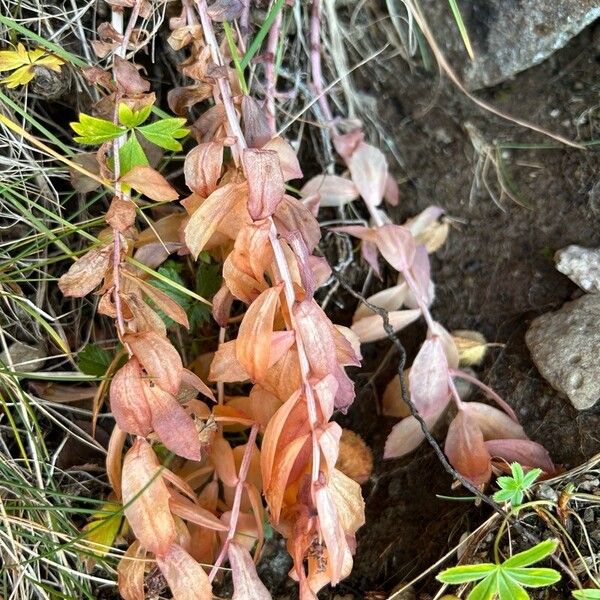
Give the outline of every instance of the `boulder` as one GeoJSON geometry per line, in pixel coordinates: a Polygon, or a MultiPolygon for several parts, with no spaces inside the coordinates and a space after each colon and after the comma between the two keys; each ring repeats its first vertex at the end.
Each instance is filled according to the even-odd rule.
{"type": "Polygon", "coordinates": [[[600,398],[600,294],[589,294],[566,304],[558,311],[542,315],[534,320],[526,334],[526,342],[534,362],[542,376],[557,390],[566,395],[577,410],[585,410],[591,408],[600,398]]]}
{"type": "Polygon", "coordinates": [[[495,85],[544,60],[557,50],[566,45],[568,41],[600,16],[600,3],[596,0],[457,0],[474,49],[475,60],[471,61],[466,52],[447,0],[421,0],[421,5],[436,39],[467,86],[471,90],[495,85]]]}

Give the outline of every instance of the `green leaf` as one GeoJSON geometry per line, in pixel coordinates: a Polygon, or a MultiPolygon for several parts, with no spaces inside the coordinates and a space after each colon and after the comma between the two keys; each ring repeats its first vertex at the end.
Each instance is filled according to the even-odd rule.
{"type": "Polygon", "coordinates": [[[474,60],[474,55],[468,32],[458,6],[457,0],[449,0],[449,3],[459,30],[464,45],[471,60],[474,60]]]}
{"type": "Polygon", "coordinates": [[[578,590],[573,592],[573,596],[578,600],[600,600],[600,589],[584,589],[582,590],[578,590]]]}
{"type": "Polygon", "coordinates": [[[524,567],[540,561],[552,554],[556,549],[558,545],[558,540],[546,540],[523,552],[519,553],[508,559],[503,563],[502,567],[507,568],[524,567]]]}
{"type": "Polygon", "coordinates": [[[126,103],[120,103],[118,111],[119,121],[128,128],[134,128],[142,124],[149,116],[152,110],[152,105],[143,107],[139,110],[135,111],[126,103]]]}
{"type": "Polygon", "coordinates": [[[494,493],[493,497],[496,502],[506,502],[510,501],[513,497],[515,493],[513,490],[508,489],[504,489],[494,493]]]}
{"type": "Polygon", "coordinates": [[[538,478],[542,474],[542,469],[536,468],[531,470],[525,474],[523,481],[523,486],[528,489],[538,478]]]}
{"type": "Polygon", "coordinates": [[[113,502],[106,502],[100,511],[93,514],[89,523],[85,525],[83,539],[92,543],[91,552],[99,556],[105,556],[110,550],[113,545],[115,540],[121,529],[123,522],[123,514],[121,505],[113,502]],[[97,544],[100,546],[93,546],[97,544]]]}
{"type": "Polygon", "coordinates": [[[497,581],[498,577],[498,573],[494,572],[487,577],[473,588],[466,600],[492,600],[497,591],[498,586],[497,581]]]}
{"type": "Polygon", "coordinates": [[[176,140],[184,137],[188,134],[188,130],[182,127],[185,124],[186,120],[182,118],[166,118],[147,125],[142,126],[137,129],[147,140],[158,146],[168,150],[177,151],[182,150],[182,144],[176,140]]]}
{"type": "MultiPolygon", "coordinates": [[[[221,286],[222,278],[220,265],[216,263],[210,263],[210,257],[208,261],[204,260],[197,262],[196,281],[196,292],[201,296],[207,299],[211,300],[221,286]]],[[[211,307],[203,303],[193,303],[188,314],[190,325],[193,328],[209,320],[212,314],[211,307]]]]}
{"type": "Polygon", "coordinates": [[[137,138],[135,132],[132,131],[127,141],[123,144],[119,150],[120,170],[120,176],[124,175],[130,171],[134,166],[143,166],[150,165],[144,151],[137,138]]]}
{"type": "Polygon", "coordinates": [[[507,476],[502,476],[497,479],[497,483],[500,487],[504,489],[513,491],[519,488],[518,484],[513,477],[507,476]]]}
{"type": "Polygon", "coordinates": [[[79,117],[79,121],[70,123],[71,128],[79,135],[73,139],[77,142],[84,144],[101,144],[107,141],[117,138],[125,132],[124,128],[107,120],[80,113],[79,117]]]}
{"type": "Polygon", "coordinates": [[[517,483],[523,483],[524,473],[522,466],[517,462],[513,462],[511,465],[511,470],[513,477],[517,483]]]}
{"type": "Polygon", "coordinates": [[[497,583],[500,600],[529,600],[529,595],[520,585],[513,580],[505,573],[501,571],[498,575],[497,583]]]}
{"type": "Polygon", "coordinates": [[[101,377],[105,374],[112,360],[112,358],[109,352],[100,346],[93,344],[88,344],[78,354],[78,365],[80,370],[85,374],[101,377]]]}
{"type": "Polygon", "coordinates": [[[554,584],[561,579],[560,573],[554,569],[548,568],[525,568],[521,567],[513,568],[505,568],[504,565],[500,569],[520,584],[526,587],[542,587],[554,584]]]}
{"type": "Polygon", "coordinates": [[[449,584],[460,584],[468,582],[476,581],[488,576],[493,573],[498,569],[498,565],[490,563],[479,563],[481,564],[465,565],[458,566],[447,569],[436,576],[439,581],[449,584]]]}
{"type": "Polygon", "coordinates": [[[274,21],[278,14],[283,8],[285,0],[275,0],[261,27],[252,41],[248,49],[240,62],[241,69],[245,69],[249,64],[254,56],[258,52],[263,41],[270,29],[274,21]]]}

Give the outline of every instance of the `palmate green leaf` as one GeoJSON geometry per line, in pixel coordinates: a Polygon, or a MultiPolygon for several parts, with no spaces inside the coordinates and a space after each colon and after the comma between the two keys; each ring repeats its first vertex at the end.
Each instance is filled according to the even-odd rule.
{"type": "Polygon", "coordinates": [[[79,135],[73,139],[78,143],[99,145],[105,142],[116,138],[125,133],[125,128],[115,124],[107,120],[80,113],[79,117],[79,121],[70,123],[71,128],[79,135]]]}
{"type": "Polygon", "coordinates": [[[542,473],[542,469],[536,468],[526,473],[523,479],[523,486],[528,489],[538,478],[542,473]]]}
{"type": "Polygon", "coordinates": [[[507,568],[503,565],[501,568],[502,572],[523,586],[528,587],[542,587],[554,584],[561,579],[560,573],[554,569],[548,568],[529,568],[525,567],[507,568]]]}
{"type": "Polygon", "coordinates": [[[513,491],[519,488],[517,481],[513,477],[509,476],[504,476],[497,478],[496,483],[503,489],[513,491]]]}
{"type": "Polygon", "coordinates": [[[136,136],[135,132],[131,132],[128,139],[119,150],[120,168],[120,176],[124,175],[130,171],[134,166],[145,166],[150,164],[136,136]]]}
{"type": "Polygon", "coordinates": [[[518,484],[522,484],[524,477],[524,472],[522,466],[517,462],[513,462],[511,465],[511,469],[512,475],[514,479],[518,484]]]}
{"type": "Polygon", "coordinates": [[[120,102],[118,112],[119,121],[125,126],[129,128],[134,128],[140,125],[148,119],[152,111],[152,105],[150,105],[143,107],[139,110],[134,111],[128,104],[120,102]]]}
{"type": "Polygon", "coordinates": [[[182,149],[181,143],[177,140],[183,138],[188,134],[188,130],[182,127],[186,121],[184,118],[166,118],[147,125],[136,128],[147,140],[154,144],[167,150],[178,151],[182,149]]]}
{"type": "Polygon", "coordinates": [[[533,547],[525,551],[521,552],[506,560],[501,567],[510,569],[520,567],[524,567],[540,561],[549,556],[555,551],[558,545],[558,540],[546,540],[537,544],[533,547]]]}
{"type": "Polygon", "coordinates": [[[503,571],[499,571],[497,578],[497,592],[500,600],[529,600],[529,595],[524,589],[503,571]]]}
{"type": "Polygon", "coordinates": [[[497,592],[498,586],[497,582],[498,578],[498,573],[496,571],[484,579],[474,587],[467,597],[467,600],[492,600],[497,592]]]}
{"type": "Polygon", "coordinates": [[[578,590],[573,592],[573,597],[579,600],[600,600],[600,589],[584,589],[582,590],[578,590]]]}
{"type": "Polygon", "coordinates": [[[513,490],[507,489],[503,489],[493,494],[495,495],[493,497],[496,502],[507,502],[512,500],[516,492],[513,490]]]}
{"type": "Polygon", "coordinates": [[[463,565],[450,568],[437,575],[436,578],[443,583],[452,584],[460,584],[479,580],[490,575],[498,569],[498,565],[490,563],[480,563],[482,564],[463,565]]]}

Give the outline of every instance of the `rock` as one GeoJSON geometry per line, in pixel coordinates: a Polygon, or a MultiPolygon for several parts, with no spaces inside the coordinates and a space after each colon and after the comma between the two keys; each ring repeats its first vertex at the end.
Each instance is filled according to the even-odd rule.
{"type": "Polygon", "coordinates": [[[591,408],[600,397],[600,295],[590,294],[566,304],[557,312],[544,314],[533,321],[525,337],[534,362],[542,375],[555,389],[567,395],[576,410],[585,410],[591,408]]]}
{"type": "Polygon", "coordinates": [[[475,89],[495,85],[544,60],[557,50],[566,45],[568,41],[600,16],[600,6],[597,0],[553,0],[536,2],[529,0],[459,0],[458,4],[474,50],[475,60],[471,61],[466,52],[447,2],[436,0],[421,0],[421,4],[429,25],[442,49],[469,89],[475,89]]]}
{"type": "Polygon", "coordinates": [[[555,256],[556,267],[558,271],[566,275],[575,283],[585,291],[591,293],[596,293],[600,292],[600,249],[591,249],[575,245],[571,245],[557,252],[555,256]]]}
{"type": "Polygon", "coordinates": [[[15,371],[30,372],[34,372],[39,370],[43,367],[46,354],[42,349],[30,346],[17,341],[11,345],[8,349],[10,356],[10,364],[5,351],[0,354],[0,361],[6,365],[12,364],[15,371]]]}

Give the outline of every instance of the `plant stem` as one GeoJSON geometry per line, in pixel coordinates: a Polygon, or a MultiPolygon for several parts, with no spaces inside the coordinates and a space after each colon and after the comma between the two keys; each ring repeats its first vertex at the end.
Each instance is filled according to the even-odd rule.
{"type": "Polygon", "coordinates": [[[240,512],[240,506],[245,483],[247,476],[253,451],[254,449],[259,427],[258,424],[254,424],[251,429],[242,460],[238,476],[238,480],[236,485],[232,507],[228,534],[217,558],[211,569],[209,576],[209,581],[212,582],[225,558],[231,541],[234,537],[240,512]]]}
{"type": "Polygon", "coordinates": [[[276,115],[275,96],[276,82],[275,59],[282,20],[282,11],[279,11],[269,31],[267,43],[265,69],[265,81],[266,113],[268,123],[271,135],[275,135],[276,131],[276,115]]]}

